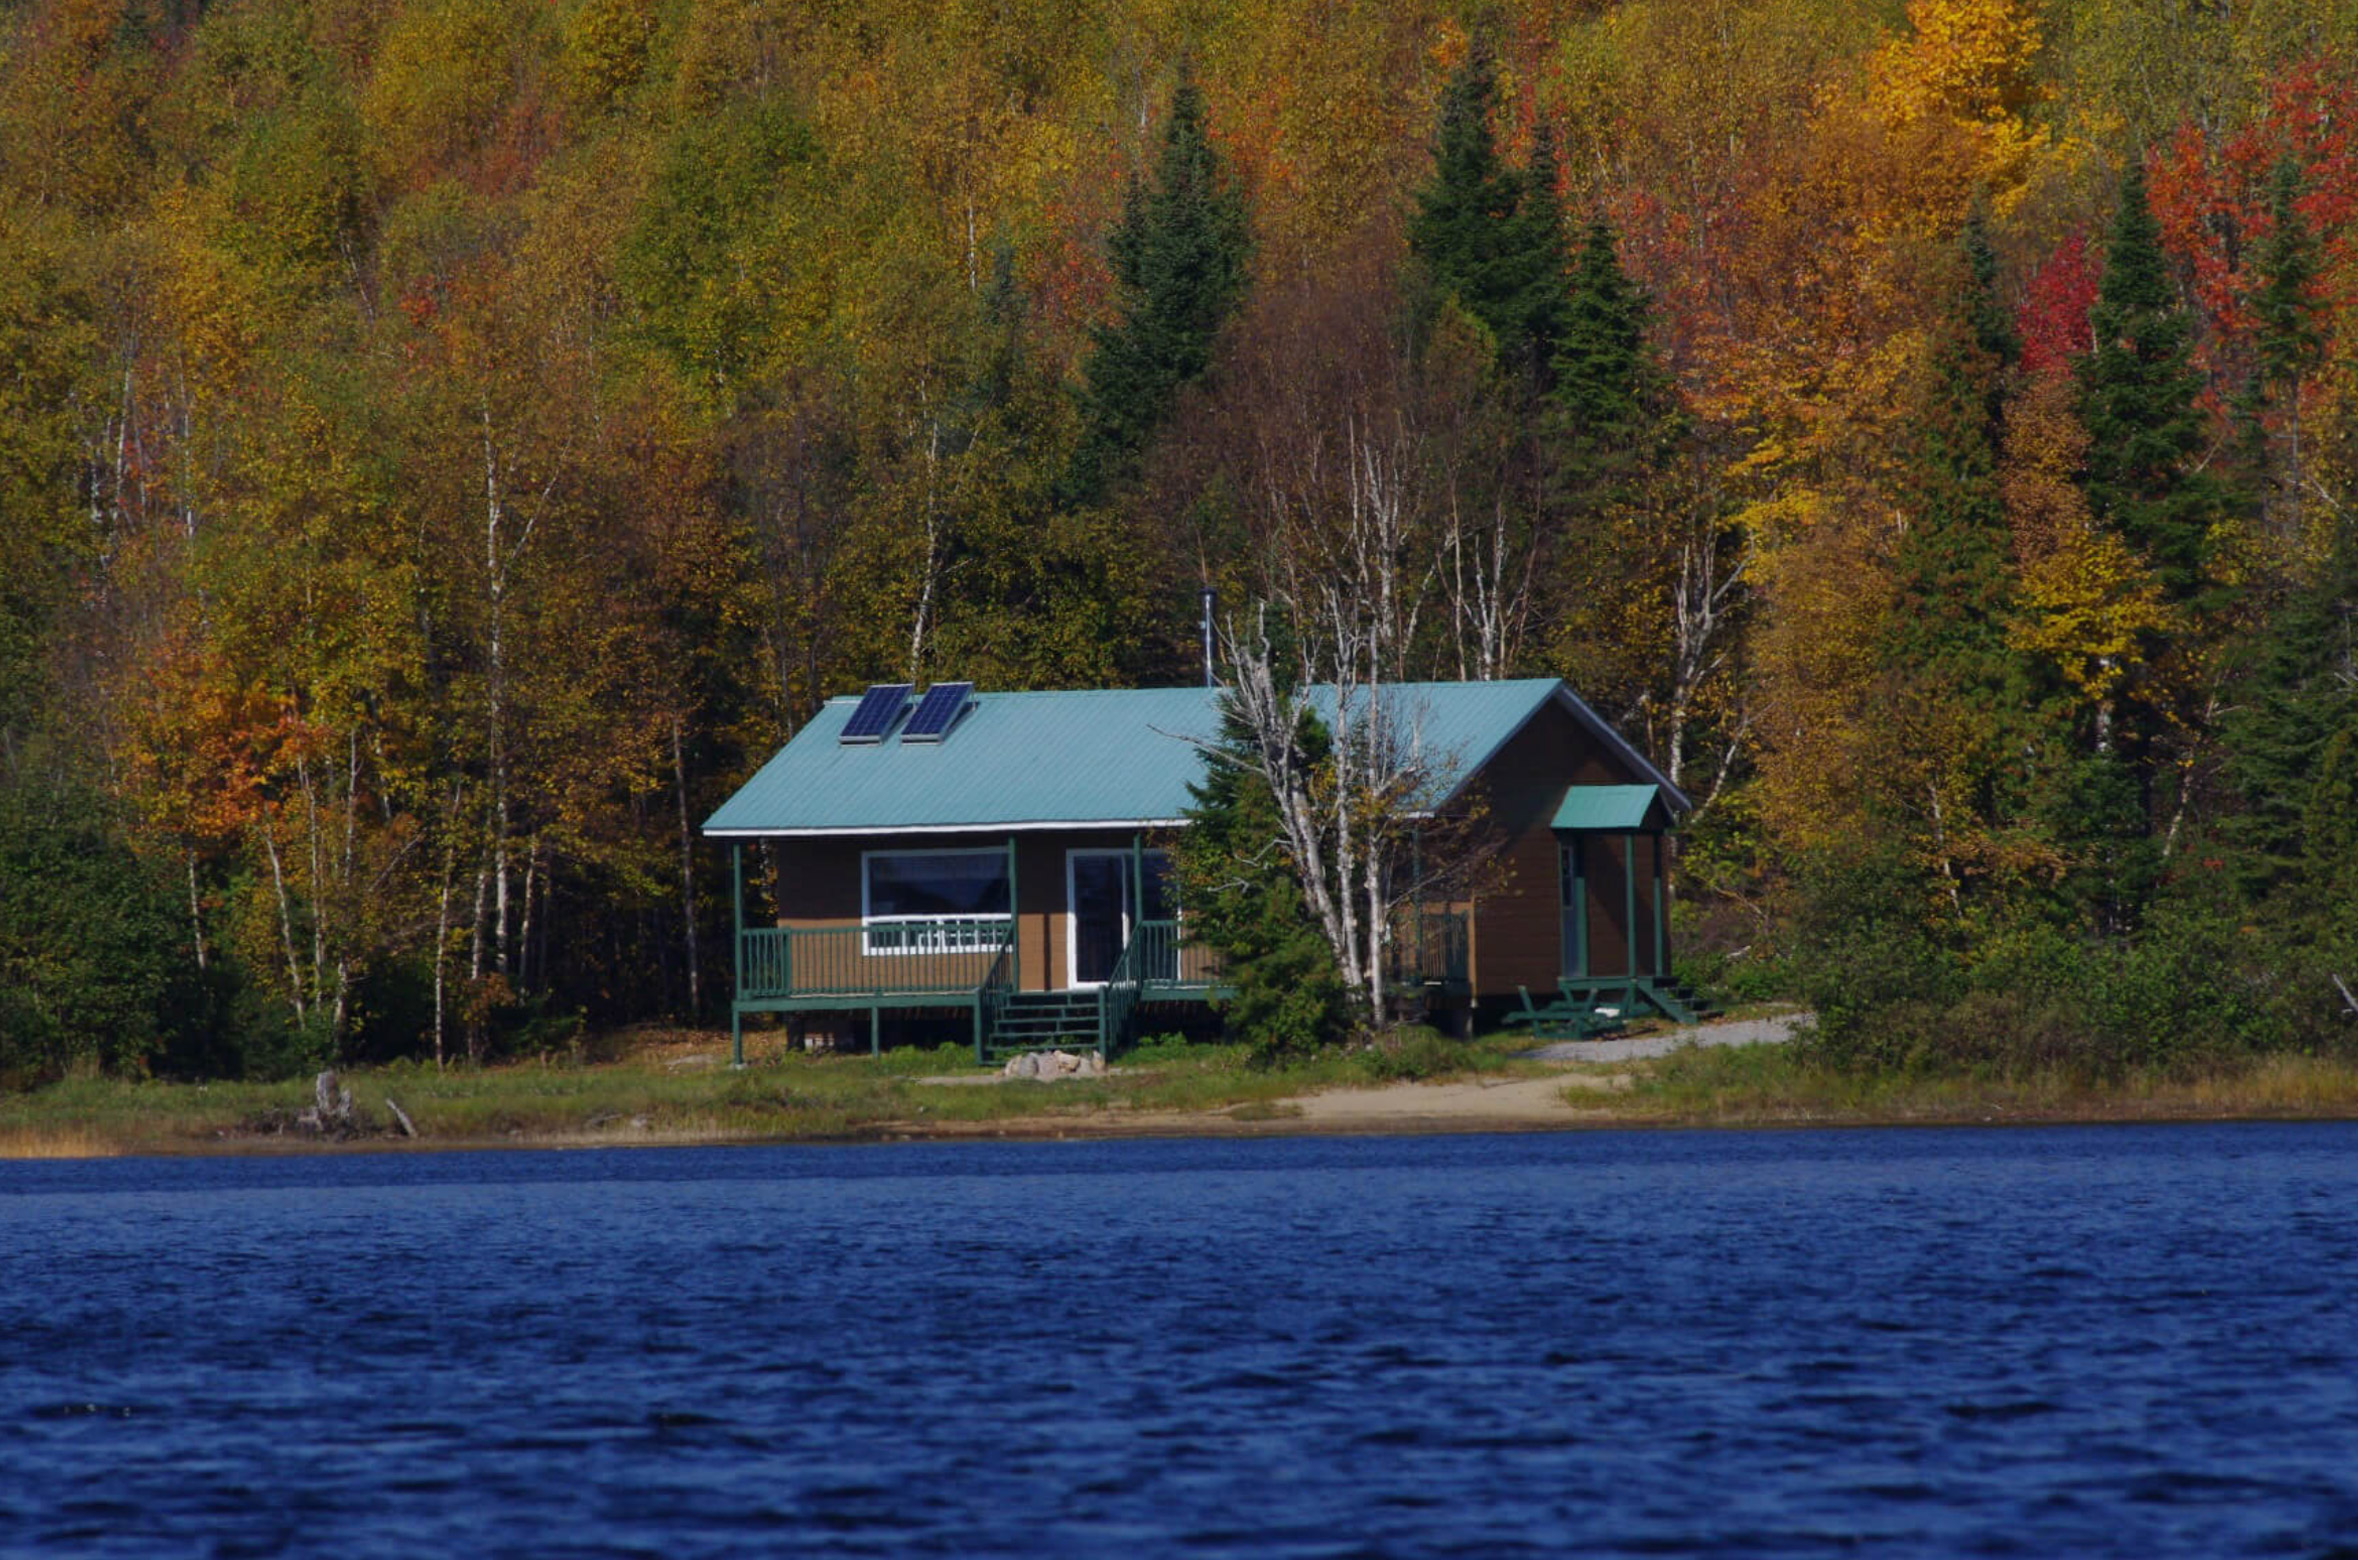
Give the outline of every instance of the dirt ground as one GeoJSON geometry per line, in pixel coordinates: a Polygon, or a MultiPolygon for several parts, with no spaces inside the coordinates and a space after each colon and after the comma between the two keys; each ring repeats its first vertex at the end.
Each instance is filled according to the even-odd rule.
{"type": "MultiPolygon", "coordinates": [[[[1054,1118],[1053,1122],[1002,1120],[949,1130],[951,1135],[1036,1135],[1043,1129],[1055,1136],[1324,1132],[1509,1131],[1590,1125],[1616,1114],[1602,1098],[1628,1089],[1630,1073],[1569,1068],[1539,1077],[1333,1089],[1271,1104],[1240,1106],[1224,1112],[1142,1112],[1054,1118]]],[[[1685,1044],[1728,1045],[1779,1043],[1789,1038],[1802,1015],[1728,1021],[1634,1039],[1553,1043],[1528,1053],[1544,1061],[1593,1064],[1661,1056],[1685,1044]]],[[[990,1083],[1000,1080],[993,1074],[927,1082],[990,1083]]]]}

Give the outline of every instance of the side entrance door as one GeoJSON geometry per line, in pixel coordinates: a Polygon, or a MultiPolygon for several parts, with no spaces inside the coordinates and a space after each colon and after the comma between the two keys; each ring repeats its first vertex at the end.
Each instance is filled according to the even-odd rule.
{"type": "Polygon", "coordinates": [[[1587,885],[1582,837],[1560,838],[1560,901],[1561,973],[1567,979],[1585,979],[1588,973],[1587,923],[1587,885]]]}

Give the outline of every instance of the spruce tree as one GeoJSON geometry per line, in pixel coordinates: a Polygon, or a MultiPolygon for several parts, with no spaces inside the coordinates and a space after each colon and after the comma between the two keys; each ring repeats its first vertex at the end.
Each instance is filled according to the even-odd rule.
{"type": "Polygon", "coordinates": [[[2254,253],[2253,268],[2259,283],[2250,301],[2257,323],[2255,338],[2258,378],[2269,388],[2294,387],[2323,360],[2327,340],[2316,285],[2321,262],[2318,241],[2297,204],[2303,187],[2299,161],[2289,156],[2278,162],[2270,181],[2271,228],[2254,253]]]}
{"type": "Polygon", "coordinates": [[[2300,869],[2323,754],[2340,733],[2358,729],[2358,521],[2342,519],[2334,544],[2318,573],[2294,591],[2255,638],[2245,657],[2238,695],[2221,729],[2227,779],[2242,801],[2241,811],[2226,826],[2227,837],[2238,847],[2240,873],[2248,890],[2260,895],[2300,869]]]}
{"type": "Polygon", "coordinates": [[[2257,283],[2247,299],[2254,318],[2251,374],[2232,404],[2233,441],[2229,464],[2253,514],[2263,516],[2275,510],[2287,531],[2300,528],[2305,484],[2301,446],[2300,385],[2325,359],[2326,335],[2316,284],[2321,261],[2317,240],[2298,205],[2303,179],[2298,161],[2287,156],[2277,164],[2270,182],[2270,228],[2253,250],[2252,269],[2257,283]],[[2271,413],[2283,409],[2281,442],[2270,433],[2271,413]]]}
{"type": "Polygon", "coordinates": [[[2014,344],[1997,296],[1995,261],[1978,222],[1970,224],[1956,257],[1958,292],[1936,335],[1916,406],[1901,496],[1908,519],[1894,555],[1895,592],[1879,632],[1886,719],[1909,737],[1893,754],[1896,782],[1873,800],[1888,830],[1921,835],[1928,793],[1940,809],[1916,867],[1941,874],[1918,888],[1928,903],[1941,896],[1960,907],[1975,875],[1956,863],[1992,859],[1982,844],[2030,823],[2033,775],[2024,772],[2023,754],[2039,750],[2024,664],[2006,638],[2015,603],[2010,528],[2000,488],[1998,460],[2003,374],[2014,344]]]}
{"type": "Polygon", "coordinates": [[[1503,235],[1499,278],[1504,326],[1502,342],[1509,354],[1509,365],[1534,389],[1544,389],[1567,325],[1570,303],[1565,276],[1566,238],[1563,208],[1557,189],[1558,168],[1552,131],[1543,120],[1535,130],[1532,154],[1519,180],[1521,186],[1518,207],[1503,235]]]}
{"type": "Polygon", "coordinates": [[[1561,341],[1554,356],[1549,424],[1558,463],[1560,493],[1574,509],[1589,509],[1611,497],[1653,464],[1667,436],[1666,385],[1647,348],[1648,300],[1620,266],[1615,232],[1602,214],[1591,220],[1574,267],[1561,341]]]}
{"type": "Polygon", "coordinates": [[[1171,103],[1152,182],[1133,181],[1107,247],[1122,307],[1117,321],[1097,329],[1084,371],[1084,429],[1066,486],[1068,500],[1091,502],[1138,456],[1164,421],[1179,390],[1208,368],[1216,338],[1244,293],[1251,236],[1245,202],[1207,133],[1204,100],[1191,75],[1183,73],[1171,103]]]}
{"type": "Polygon", "coordinates": [[[2216,481],[2199,468],[2207,431],[2198,400],[2203,381],[2191,363],[2190,320],[2170,281],[2140,159],[2131,158],[2091,319],[2096,347],[2081,363],[2081,414],[2090,438],[2084,485],[2092,513],[2142,552],[2171,600],[2185,602],[2203,594],[2208,577],[2208,535],[2226,500],[2216,481]]]}
{"type": "Polygon", "coordinates": [[[2010,532],[1997,476],[2003,373],[2016,345],[1997,293],[1995,259],[1978,219],[1969,225],[1959,258],[1963,291],[1936,344],[1908,470],[1910,522],[1897,550],[1897,606],[1885,638],[1887,657],[1901,666],[1938,671],[1956,690],[1990,702],[1994,719],[2012,675],[2013,660],[2005,645],[2005,622],[2011,609],[2010,532]]]}
{"type": "Polygon", "coordinates": [[[1478,43],[1444,90],[1433,177],[1418,193],[1409,228],[1410,245],[1435,296],[1451,298],[1490,332],[1499,364],[1535,394],[1545,389],[1566,310],[1565,242],[1552,137],[1542,125],[1526,168],[1516,172],[1499,158],[1491,126],[1497,87],[1487,47],[1478,43]]]}
{"type": "MultiPolygon", "coordinates": [[[[1223,1022],[1266,1059],[1307,1052],[1343,1036],[1349,1022],[1349,994],[1285,851],[1278,808],[1267,781],[1252,767],[1255,739],[1235,709],[1224,706],[1221,745],[1207,751],[1204,778],[1190,783],[1189,827],[1182,831],[1174,850],[1192,940],[1219,952],[1224,982],[1234,991],[1222,1004],[1223,1022]]],[[[1313,763],[1322,759],[1331,740],[1320,724],[1310,719],[1299,734],[1302,751],[1313,763]]]]}

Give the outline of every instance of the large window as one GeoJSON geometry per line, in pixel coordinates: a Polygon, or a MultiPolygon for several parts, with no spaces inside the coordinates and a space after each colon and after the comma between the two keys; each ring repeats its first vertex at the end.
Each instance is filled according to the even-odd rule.
{"type": "Polygon", "coordinates": [[[875,852],[864,855],[864,920],[868,953],[885,953],[992,948],[1002,943],[1011,909],[1006,851],[997,849],[912,852],[875,852]]]}

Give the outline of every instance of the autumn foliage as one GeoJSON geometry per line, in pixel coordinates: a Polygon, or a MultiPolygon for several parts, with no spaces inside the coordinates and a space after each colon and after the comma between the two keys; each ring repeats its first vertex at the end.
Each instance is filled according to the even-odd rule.
{"type": "Polygon", "coordinates": [[[276,1070],[330,1057],[476,1057],[559,1045],[580,1026],[722,1013],[729,973],[725,871],[694,827],[828,696],[886,676],[1014,687],[1191,681],[1196,600],[1276,601],[1347,566],[1385,584],[1374,636],[1393,676],[1567,675],[1700,802],[1681,864],[1682,936],[1715,978],[1808,996],[1909,1056],[1994,992],[2116,991],[2108,1035],[2134,1030],[2144,979],[2215,965],[2207,1023],[2237,1036],[2333,1034],[2330,971],[2358,979],[2326,823],[2302,824],[2347,767],[2358,455],[2358,70],[2327,0],[2279,0],[2256,17],[2098,0],[1625,0],[1617,5],[792,3],[786,0],[29,0],[0,19],[0,793],[0,1078],[66,1069],[276,1070]],[[104,863],[107,960],[65,958],[47,907],[93,890],[68,859],[104,863]],[[2119,246],[2148,211],[2155,244],[2132,300],[2119,246]],[[1153,213],[1185,207],[1198,237],[1154,248],[1153,213]],[[2123,362],[2184,351],[2127,389],[2123,362]],[[1356,531],[1376,483],[1388,529],[1356,531]]]}

